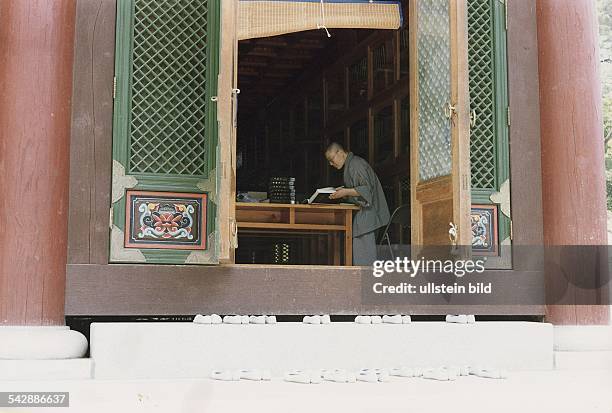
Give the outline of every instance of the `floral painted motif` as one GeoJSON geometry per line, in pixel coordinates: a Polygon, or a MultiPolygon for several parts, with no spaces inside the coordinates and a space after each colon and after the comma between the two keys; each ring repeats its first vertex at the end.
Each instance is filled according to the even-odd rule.
{"type": "Polygon", "coordinates": [[[126,247],[145,248],[200,249],[206,249],[206,194],[192,194],[134,191],[127,191],[126,218],[126,247]]]}
{"type": "Polygon", "coordinates": [[[493,205],[472,205],[471,214],[472,248],[475,253],[493,254],[497,254],[497,206],[493,205]]]}
{"type": "Polygon", "coordinates": [[[194,207],[190,205],[166,203],[159,203],[152,202],[141,204],[138,209],[141,214],[139,219],[141,232],[137,235],[141,240],[148,236],[155,238],[174,239],[184,238],[193,239],[192,231],[194,207]]]}

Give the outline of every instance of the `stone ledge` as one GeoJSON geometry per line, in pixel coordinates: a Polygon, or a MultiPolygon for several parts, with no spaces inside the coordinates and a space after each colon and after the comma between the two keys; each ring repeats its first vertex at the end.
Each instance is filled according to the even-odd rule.
{"type": "Polygon", "coordinates": [[[280,323],[273,325],[201,325],[190,323],[92,323],[91,328],[91,356],[95,363],[94,378],[115,379],[185,378],[206,378],[213,369],[259,368],[272,370],[273,374],[280,375],[291,369],[341,368],[355,370],[366,367],[434,366],[454,364],[488,365],[513,370],[545,370],[553,368],[553,333],[551,324],[522,322],[481,322],[469,325],[452,324],[441,322],[415,322],[407,325],[361,325],[354,323],[334,323],[326,325],[305,325],[301,323],[280,323]]]}
{"type": "Polygon", "coordinates": [[[554,355],[555,363],[555,370],[612,370],[612,351],[556,351],[554,355]]]}
{"type": "Polygon", "coordinates": [[[85,355],[88,345],[87,340],[84,335],[77,331],[71,330],[66,326],[0,326],[0,359],[19,360],[40,360],[63,359],[81,358],[85,355]]]}
{"type": "Polygon", "coordinates": [[[612,351],[612,326],[554,326],[554,351],[612,351]]]}
{"type": "Polygon", "coordinates": [[[86,358],[82,359],[52,360],[0,360],[0,380],[8,381],[10,380],[14,381],[51,380],[72,380],[91,379],[93,370],[93,360],[86,358]]]}

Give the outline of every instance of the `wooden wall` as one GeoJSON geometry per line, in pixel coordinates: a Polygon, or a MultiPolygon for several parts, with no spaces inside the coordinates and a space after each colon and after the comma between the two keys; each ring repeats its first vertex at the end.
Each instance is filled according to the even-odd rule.
{"type": "Polygon", "coordinates": [[[115,21],[116,5],[115,0],[79,0],[77,4],[77,15],[76,20],[73,89],[72,133],[71,140],[69,233],[68,264],[107,264],[109,256],[109,223],[112,153],[113,89],[115,37],[115,21]]]}
{"type": "MultiPolygon", "coordinates": [[[[543,245],[543,231],[542,198],[539,95],[536,7],[536,0],[513,0],[508,2],[508,85],[511,114],[510,137],[510,168],[513,235],[513,245],[543,245]]],[[[514,257],[514,269],[519,270],[538,267],[542,264],[532,263],[520,254],[514,257]]]]}
{"type": "MultiPolygon", "coordinates": [[[[543,314],[544,306],[487,306],[465,309],[431,305],[364,306],[361,300],[361,278],[364,270],[357,268],[326,268],[250,267],[231,265],[211,267],[199,266],[125,265],[108,264],[109,214],[110,201],[114,55],[115,0],[78,0],[75,39],[73,110],[71,158],[69,237],[66,295],[66,315],[161,315],[207,313],[253,313],[304,314],[318,312],[341,314],[354,314],[359,312],[392,313],[444,314],[450,312],[467,312],[479,314],[543,314]]],[[[535,17],[535,0],[509,1],[510,100],[512,109],[511,146],[512,195],[515,244],[541,244],[542,232],[537,72],[537,51],[535,17]]],[[[515,255],[515,271],[495,271],[502,285],[499,295],[520,294],[525,297],[539,297],[544,293],[543,273],[515,255]]]]}

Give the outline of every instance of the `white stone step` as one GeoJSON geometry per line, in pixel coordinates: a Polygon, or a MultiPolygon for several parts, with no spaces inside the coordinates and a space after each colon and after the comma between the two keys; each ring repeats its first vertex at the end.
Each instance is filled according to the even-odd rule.
{"type": "Polygon", "coordinates": [[[612,351],[555,351],[554,356],[556,370],[612,370],[612,351]]]}
{"type": "Polygon", "coordinates": [[[85,358],[80,359],[39,360],[0,360],[0,381],[9,380],[17,381],[22,380],[67,380],[92,379],[93,364],[91,359],[85,358]]]}
{"type": "Polygon", "coordinates": [[[612,326],[554,326],[554,350],[559,351],[612,351],[612,326]]]}
{"type": "MultiPolygon", "coordinates": [[[[329,382],[313,385],[306,385],[284,382],[280,377],[268,382],[239,381],[225,382],[203,379],[115,380],[78,380],[55,382],[28,381],[2,382],[0,387],[3,392],[58,391],[70,393],[70,409],[47,409],[48,412],[109,413],[138,412],[154,413],[183,412],[226,413],[311,413],[315,412],[388,413],[424,412],[431,413],[532,413],[536,412],[573,413],[610,413],[612,371],[552,371],[510,372],[507,380],[486,379],[474,376],[460,377],[455,381],[445,382],[415,378],[392,377],[390,383],[356,383],[344,384],[329,382]]],[[[42,409],[0,409],[4,413],[27,411],[37,413],[46,411],[42,409]]]]}
{"type": "Polygon", "coordinates": [[[272,325],[202,325],[190,323],[93,323],[91,327],[90,350],[95,364],[94,377],[108,379],[187,378],[208,377],[212,369],[229,369],[252,368],[267,369],[279,376],[292,369],[340,368],[354,370],[366,367],[432,366],[470,364],[488,365],[511,370],[545,370],[553,368],[553,330],[551,324],[524,322],[481,322],[465,325],[436,322],[415,322],[404,325],[362,325],[354,323],[334,323],[326,325],[307,325],[300,323],[280,323],[272,325]]]}

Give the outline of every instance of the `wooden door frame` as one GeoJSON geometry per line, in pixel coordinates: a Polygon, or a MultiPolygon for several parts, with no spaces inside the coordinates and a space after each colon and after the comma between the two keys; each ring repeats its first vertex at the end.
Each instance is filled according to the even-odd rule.
{"type": "Polygon", "coordinates": [[[453,183],[453,219],[458,228],[464,228],[458,232],[457,244],[463,246],[472,246],[472,237],[470,217],[471,207],[471,181],[470,158],[469,78],[468,59],[468,21],[467,0],[449,0],[451,7],[450,11],[451,27],[451,99],[456,108],[455,127],[451,129],[453,135],[452,142],[452,178],[460,181],[453,183]],[[453,78],[459,81],[452,82],[453,78]]]}
{"type": "Polygon", "coordinates": [[[237,20],[237,0],[221,0],[220,28],[221,36],[219,44],[219,58],[220,66],[218,82],[218,104],[217,116],[218,124],[219,160],[218,164],[219,168],[218,208],[217,215],[219,235],[219,263],[233,263],[235,258],[235,248],[237,244],[237,227],[235,217],[236,183],[236,137],[237,132],[234,120],[234,90],[236,86],[237,54],[237,38],[235,29],[237,20]]]}

